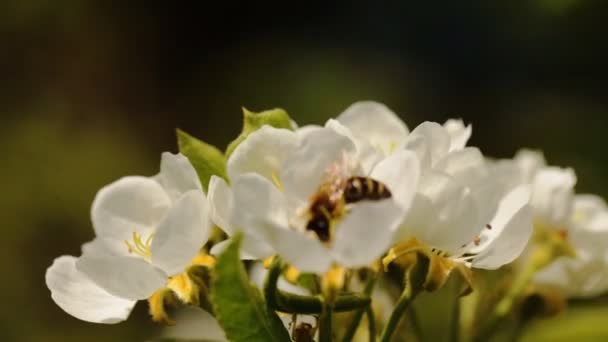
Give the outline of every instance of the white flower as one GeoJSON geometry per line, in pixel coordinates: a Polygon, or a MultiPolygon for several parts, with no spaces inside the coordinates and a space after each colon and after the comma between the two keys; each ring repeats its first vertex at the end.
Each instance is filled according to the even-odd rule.
{"type": "MultiPolygon", "coordinates": [[[[507,175],[497,174],[487,166],[483,156],[477,148],[464,146],[469,135],[468,130],[460,122],[450,121],[444,126],[430,122],[425,122],[412,131],[405,143],[405,148],[413,150],[421,160],[422,170],[420,182],[410,210],[395,237],[395,245],[384,262],[390,262],[415,251],[423,252],[437,260],[431,260],[444,267],[446,277],[452,269],[457,268],[468,281],[471,274],[461,266],[491,269],[495,269],[514,260],[524,249],[532,233],[532,219],[529,205],[530,191],[528,186],[513,187],[507,175]]],[[[445,278],[437,277],[435,286],[441,286],[445,278]]]]}
{"type": "Polygon", "coordinates": [[[548,167],[543,167],[535,173],[532,183],[532,196],[531,203],[534,210],[535,222],[547,228],[562,229],[567,230],[572,213],[574,196],[574,187],[576,183],[576,177],[573,170],[568,168],[548,167]]]}
{"type": "Polygon", "coordinates": [[[272,143],[256,142],[257,148],[265,147],[261,152],[249,150],[247,161],[238,164],[248,166],[239,168],[239,175],[231,176],[232,198],[230,221],[225,225],[244,230],[247,235],[261,240],[302,272],[324,273],[334,263],[348,267],[356,267],[368,265],[381,255],[389,245],[395,228],[409,207],[418,177],[419,166],[415,156],[406,150],[396,153],[378,163],[369,176],[387,186],[392,195],[391,199],[375,201],[365,201],[349,204],[340,218],[333,218],[331,223],[336,225],[329,241],[321,242],[314,232],[306,229],[310,216],[309,208],[311,200],[327,180],[337,178],[343,181],[352,176],[368,176],[361,171],[355,145],[351,139],[328,128],[309,128],[305,134],[293,133],[289,139],[286,132],[280,132],[285,135],[279,138],[277,129],[268,128],[256,136],[252,135],[242,143],[245,144],[251,138],[263,140],[267,139],[272,143]],[[408,180],[402,181],[403,175],[408,180]]]}
{"type": "Polygon", "coordinates": [[[566,257],[560,257],[551,264],[537,273],[534,279],[535,283],[556,287],[562,290],[568,297],[590,297],[600,295],[608,290],[608,208],[602,199],[593,195],[575,195],[571,219],[571,224],[568,230],[567,237],[576,254],[576,258],[566,257]]]}
{"type": "MultiPolygon", "coordinates": [[[[163,152],[160,173],[155,177],[130,176],[122,178],[100,190],[94,200],[91,213],[96,238],[83,246],[81,257],[61,256],[46,271],[46,281],[53,299],[63,310],[82,320],[99,323],[115,323],[126,319],[137,300],[149,298],[154,293],[165,286],[174,287],[170,279],[181,274],[199,252],[209,236],[210,224],[207,201],[196,173],[186,157],[163,152]]],[[[172,288],[179,297],[187,295],[179,288],[172,288]]]]}

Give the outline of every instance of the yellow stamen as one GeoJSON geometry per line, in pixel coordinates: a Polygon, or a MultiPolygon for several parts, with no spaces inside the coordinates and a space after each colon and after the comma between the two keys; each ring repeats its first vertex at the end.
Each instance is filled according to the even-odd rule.
{"type": "Polygon", "coordinates": [[[274,255],[269,257],[268,257],[263,261],[263,265],[265,269],[269,269],[271,266],[274,260],[275,256],[274,255]]]}
{"type": "Polygon", "coordinates": [[[275,172],[272,172],[271,174],[271,178],[275,186],[281,191],[283,190],[282,184],[280,182],[278,177],[275,172]]]}
{"type": "Polygon", "coordinates": [[[297,282],[301,273],[300,272],[298,269],[292,266],[289,266],[286,270],[284,274],[284,278],[289,282],[293,284],[297,284],[297,282]]]}
{"type": "Polygon", "coordinates": [[[334,298],[337,293],[344,287],[346,272],[345,268],[333,265],[322,277],[321,282],[322,291],[325,297],[330,299],[330,302],[334,298]]]}
{"type": "Polygon", "coordinates": [[[151,234],[143,241],[141,237],[137,232],[133,232],[132,237],[132,242],[125,240],[126,245],[129,253],[135,254],[140,256],[149,261],[151,257],[151,245],[154,234],[151,234]]]}

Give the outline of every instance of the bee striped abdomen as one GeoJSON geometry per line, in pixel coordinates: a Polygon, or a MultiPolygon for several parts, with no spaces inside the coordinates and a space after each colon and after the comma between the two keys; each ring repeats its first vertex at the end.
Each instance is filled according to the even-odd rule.
{"type": "Polygon", "coordinates": [[[391,193],[387,187],[382,183],[371,178],[367,177],[356,176],[348,179],[345,187],[343,196],[346,203],[354,203],[363,200],[379,200],[389,198],[391,197],[391,193]]]}

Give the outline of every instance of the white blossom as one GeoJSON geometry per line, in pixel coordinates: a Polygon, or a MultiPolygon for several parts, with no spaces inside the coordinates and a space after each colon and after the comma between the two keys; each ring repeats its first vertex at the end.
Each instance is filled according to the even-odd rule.
{"type": "MultiPolygon", "coordinates": [[[[196,172],[187,159],[181,154],[162,153],[161,172],[156,177],[127,176],[103,188],[98,192],[92,205],[91,214],[96,238],[82,247],[81,257],[63,256],[56,259],[46,273],[46,282],[56,303],[68,313],[82,320],[99,323],[115,323],[126,319],[137,300],[149,298],[154,292],[166,286],[170,286],[169,279],[183,272],[205,243],[210,233],[210,224],[207,201],[196,172]]],[[[177,296],[183,295],[177,288],[177,296]]]]}

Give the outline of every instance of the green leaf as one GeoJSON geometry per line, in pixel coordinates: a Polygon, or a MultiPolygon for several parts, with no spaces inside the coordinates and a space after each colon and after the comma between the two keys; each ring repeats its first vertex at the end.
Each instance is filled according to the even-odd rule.
{"type": "Polygon", "coordinates": [[[224,329],[229,340],[234,342],[245,341],[275,341],[279,342],[291,340],[289,335],[282,322],[273,310],[269,309],[265,304],[260,291],[249,282],[246,272],[240,260],[239,251],[242,235],[238,234],[233,237],[232,242],[222,254],[218,257],[212,283],[212,298],[217,318],[224,329]]]}
{"type": "Polygon", "coordinates": [[[226,158],[228,158],[240,143],[250,134],[265,125],[268,125],[277,128],[281,128],[293,130],[290,117],[284,110],[279,108],[263,111],[259,113],[251,112],[245,108],[242,108],[244,119],[242,132],[237,138],[228,145],[226,152],[226,158]]]}
{"type": "Polygon", "coordinates": [[[187,157],[197,172],[204,190],[207,191],[208,186],[211,176],[214,175],[227,179],[226,168],[226,159],[222,152],[217,148],[198,139],[188,134],[181,130],[177,129],[177,136],[179,149],[181,153],[187,157]]]}

